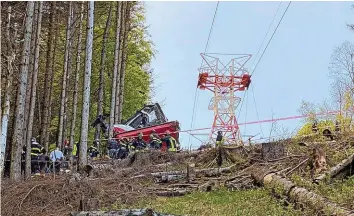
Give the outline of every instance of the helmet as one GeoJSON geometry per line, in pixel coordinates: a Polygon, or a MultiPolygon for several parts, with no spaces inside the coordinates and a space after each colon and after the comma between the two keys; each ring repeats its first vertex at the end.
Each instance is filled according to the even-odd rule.
{"type": "Polygon", "coordinates": [[[165,133],[168,135],[170,135],[170,131],[168,129],[165,133]]]}
{"type": "Polygon", "coordinates": [[[220,135],[223,133],[220,131],[216,132],[220,135]]]}
{"type": "Polygon", "coordinates": [[[31,142],[36,142],[36,138],[32,137],[31,140],[31,142]]]}

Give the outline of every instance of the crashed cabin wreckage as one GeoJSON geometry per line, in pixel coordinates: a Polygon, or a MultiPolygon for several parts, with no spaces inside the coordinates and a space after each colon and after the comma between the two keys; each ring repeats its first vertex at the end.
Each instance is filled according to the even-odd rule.
{"type": "MultiPolygon", "coordinates": [[[[178,132],[180,128],[178,121],[168,121],[159,104],[157,103],[153,104],[146,105],[141,109],[136,111],[135,115],[134,115],[125,121],[121,124],[117,124],[113,126],[114,137],[118,139],[135,137],[142,132],[144,141],[148,142],[150,134],[154,131],[158,134],[164,134],[168,131],[170,131],[172,137],[174,137],[179,143],[179,134],[178,132]]],[[[91,125],[93,127],[100,125],[103,133],[107,136],[109,129],[109,124],[104,121],[109,117],[106,113],[105,115],[99,115],[96,119],[91,125]]]]}

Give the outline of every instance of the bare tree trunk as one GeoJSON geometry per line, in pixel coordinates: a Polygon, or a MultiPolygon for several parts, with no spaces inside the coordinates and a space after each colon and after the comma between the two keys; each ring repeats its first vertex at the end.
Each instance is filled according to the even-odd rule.
{"type": "Polygon", "coordinates": [[[70,13],[71,13],[70,32],[69,38],[68,55],[67,71],[66,84],[66,90],[64,106],[64,110],[63,129],[63,139],[68,137],[68,132],[70,132],[71,131],[67,130],[68,126],[68,102],[69,96],[68,98],[70,87],[70,80],[72,73],[72,49],[73,39],[74,35],[72,30],[74,22],[73,17],[74,11],[74,7],[72,7],[70,13]]]}
{"type": "MultiPolygon", "coordinates": [[[[80,6],[81,10],[79,24],[79,28],[77,44],[77,49],[76,66],[75,83],[73,97],[73,102],[72,113],[73,111],[72,118],[71,126],[70,139],[70,147],[72,148],[74,144],[74,140],[76,124],[77,112],[78,91],[79,81],[80,76],[81,56],[81,51],[82,47],[81,42],[82,44],[82,24],[84,13],[84,5],[81,1],[80,6]]],[[[71,159],[71,165],[72,163],[72,157],[71,159]]]]}
{"type": "Polygon", "coordinates": [[[127,58],[128,50],[128,36],[130,29],[130,16],[131,6],[129,2],[126,2],[127,5],[125,15],[125,22],[123,28],[124,28],[123,33],[124,34],[123,41],[122,56],[122,60],[120,74],[120,79],[119,96],[118,105],[119,103],[118,112],[118,121],[121,122],[122,118],[123,107],[124,99],[124,84],[126,69],[127,58]]]}
{"type": "Polygon", "coordinates": [[[0,165],[1,169],[0,171],[1,177],[3,173],[4,162],[6,146],[7,134],[8,125],[10,113],[10,104],[12,99],[13,83],[13,63],[15,59],[16,55],[16,51],[14,50],[15,42],[17,35],[17,26],[14,27],[14,34],[10,36],[10,27],[12,11],[11,10],[11,6],[9,6],[8,9],[8,17],[6,25],[6,35],[5,40],[6,38],[7,51],[6,55],[7,59],[7,72],[6,76],[7,78],[7,82],[5,91],[4,112],[1,116],[1,141],[0,139],[1,147],[1,158],[0,165]]]}
{"type": "Polygon", "coordinates": [[[14,135],[12,139],[12,148],[11,167],[10,178],[17,181],[21,179],[21,156],[22,150],[23,132],[24,114],[27,82],[28,68],[30,49],[32,26],[34,7],[34,2],[30,0],[27,4],[27,8],[25,25],[25,29],[23,47],[21,62],[20,71],[19,83],[18,90],[18,96],[16,102],[15,119],[16,117],[14,128],[14,135]]]}
{"type": "Polygon", "coordinates": [[[116,87],[116,94],[115,98],[116,102],[115,107],[115,124],[119,124],[120,123],[119,116],[119,105],[120,107],[119,99],[121,80],[121,73],[123,58],[123,54],[124,44],[123,46],[124,38],[125,26],[126,18],[126,14],[127,2],[122,2],[122,6],[120,14],[122,15],[120,26],[121,26],[120,33],[119,41],[120,45],[119,53],[118,68],[117,78],[116,87]]]}
{"type": "MultiPolygon", "coordinates": [[[[52,96],[53,88],[54,75],[53,71],[57,70],[56,69],[55,67],[56,65],[55,58],[56,60],[56,55],[53,54],[52,67],[52,74],[49,87],[49,106],[47,124],[50,129],[52,117],[52,104],[53,94],[52,96]]],[[[59,36],[59,25],[56,24],[55,33],[54,44],[53,53],[56,53],[57,47],[57,41],[60,37],[59,36]]],[[[51,131],[47,131],[46,135],[45,136],[45,141],[46,145],[45,147],[47,152],[48,152],[49,146],[49,137],[51,133],[51,131]]],[[[58,23],[60,18],[59,19],[59,15],[56,15],[55,20],[56,18],[56,23],[58,23]]]]}
{"type": "Polygon", "coordinates": [[[29,115],[28,119],[27,132],[27,138],[26,142],[28,145],[27,144],[26,161],[26,179],[30,178],[31,172],[31,152],[27,149],[31,149],[29,144],[32,136],[33,123],[34,113],[36,101],[37,83],[38,75],[39,53],[40,35],[42,18],[42,14],[43,2],[41,1],[37,3],[39,4],[38,9],[37,26],[35,32],[36,30],[36,37],[31,40],[35,40],[35,51],[34,64],[32,76],[31,96],[30,103],[29,115]]]}
{"type": "Polygon", "coordinates": [[[110,115],[109,138],[112,138],[113,134],[113,126],[115,122],[115,116],[116,96],[116,89],[118,77],[118,70],[120,42],[119,40],[120,38],[121,18],[121,10],[123,2],[117,2],[116,22],[116,42],[115,46],[114,65],[113,73],[112,86],[111,98],[110,115]]]}
{"type": "Polygon", "coordinates": [[[24,127],[23,130],[23,145],[28,144],[27,142],[26,144],[27,138],[28,114],[27,116],[28,112],[29,114],[31,95],[32,77],[34,61],[35,45],[36,29],[36,25],[38,17],[38,2],[34,2],[34,17],[32,23],[31,46],[30,44],[31,50],[29,58],[29,66],[27,80],[26,94],[25,105],[24,127]]]}
{"type": "Polygon", "coordinates": [[[71,26],[72,20],[71,22],[72,16],[72,2],[70,2],[69,5],[69,12],[67,24],[66,33],[66,41],[64,59],[64,69],[62,85],[61,97],[60,108],[59,118],[58,133],[58,141],[57,145],[61,148],[63,143],[63,136],[65,113],[65,106],[66,106],[65,102],[67,101],[66,89],[67,81],[68,67],[68,63],[70,47],[71,26]]]}
{"type": "MultiPolygon", "coordinates": [[[[105,28],[103,38],[101,55],[101,59],[100,76],[99,88],[98,101],[97,115],[99,115],[103,114],[103,108],[104,90],[103,88],[104,84],[104,74],[106,55],[106,46],[109,30],[111,21],[112,5],[114,3],[111,3],[109,8],[109,12],[105,28]]],[[[100,137],[100,127],[101,126],[97,125],[95,133],[95,139],[99,139],[100,137]]]]}
{"type": "Polygon", "coordinates": [[[48,48],[46,57],[46,69],[44,85],[44,99],[43,118],[42,120],[43,124],[41,128],[41,130],[40,143],[45,146],[46,151],[48,151],[48,144],[46,141],[46,136],[48,129],[49,125],[48,124],[50,104],[50,100],[49,102],[51,87],[49,86],[52,86],[51,79],[53,75],[53,60],[55,41],[55,31],[55,25],[56,7],[56,3],[54,0],[51,4],[50,20],[49,25],[49,32],[47,44],[48,44],[48,48]]]}
{"type": "Polygon", "coordinates": [[[94,1],[88,1],[88,14],[86,42],[86,57],[85,64],[84,85],[83,102],[82,111],[81,132],[81,136],[80,140],[81,142],[80,149],[79,162],[80,168],[84,167],[87,163],[87,147],[88,129],[90,98],[90,92],[91,72],[92,56],[93,38],[93,34],[94,12],[94,1]]]}
{"type": "MultiPolygon", "coordinates": [[[[1,49],[1,32],[0,35],[0,121],[2,125],[2,122],[2,87],[2,79],[1,81],[2,73],[2,66],[1,49]]],[[[0,138],[0,144],[1,148],[0,155],[0,177],[2,177],[2,173],[4,163],[5,151],[6,147],[6,143],[2,142],[2,138],[0,138]]],[[[1,124],[0,130],[0,134],[2,137],[2,126],[1,124]]],[[[0,5],[0,18],[1,16],[1,3],[0,5]]],[[[1,21],[0,23],[0,30],[1,28],[1,21]]],[[[5,140],[6,142],[6,139],[5,140]]]]}

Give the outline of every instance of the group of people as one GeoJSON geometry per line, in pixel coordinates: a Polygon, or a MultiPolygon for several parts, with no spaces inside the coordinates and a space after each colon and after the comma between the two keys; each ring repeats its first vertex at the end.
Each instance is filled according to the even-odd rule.
{"type": "MultiPolygon", "coordinates": [[[[65,158],[63,154],[59,149],[58,147],[54,150],[50,152],[49,157],[44,147],[39,144],[35,138],[32,138],[30,143],[31,147],[31,153],[30,151],[31,159],[31,173],[34,174],[38,174],[41,172],[47,172],[51,169],[55,170],[55,172],[59,172],[60,168],[61,161],[65,158]]],[[[23,148],[22,155],[22,165],[21,167],[23,172],[25,170],[26,152],[27,149],[26,144],[23,148]]]]}
{"type": "Polygon", "coordinates": [[[149,141],[147,143],[143,138],[143,134],[141,133],[137,134],[137,137],[133,138],[111,139],[108,144],[108,148],[109,156],[112,158],[120,159],[124,159],[130,152],[135,151],[139,151],[147,149],[153,149],[157,150],[173,152],[177,152],[180,148],[179,144],[173,136],[172,137],[170,131],[166,131],[162,138],[157,134],[155,130],[153,130],[149,137],[149,141]]]}

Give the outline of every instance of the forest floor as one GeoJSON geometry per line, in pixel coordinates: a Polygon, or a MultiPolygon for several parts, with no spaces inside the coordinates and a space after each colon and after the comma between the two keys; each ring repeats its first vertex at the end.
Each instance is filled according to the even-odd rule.
{"type": "Polygon", "coordinates": [[[354,147],[348,135],[335,141],[326,141],[319,137],[313,137],[306,140],[291,139],[279,141],[286,146],[285,156],[273,160],[263,161],[261,145],[240,147],[222,152],[212,149],[199,152],[185,153],[141,152],[121,161],[109,160],[100,160],[92,162],[93,169],[91,174],[87,177],[82,173],[71,173],[58,176],[48,176],[17,183],[4,179],[2,185],[1,198],[1,215],[66,215],[83,210],[93,210],[86,207],[86,201],[90,199],[98,202],[95,210],[110,211],[121,209],[142,208],[151,208],[160,212],[177,215],[322,215],[304,204],[299,205],[276,195],[274,192],[255,185],[252,176],[252,170],[257,167],[275,172],[291,180],[299,186],[306,188],[347,209],[354,209],[353,199],[354,195],[354,177],[334,179],[333,181],[316,184],[312,183],[308,166],[306,162],[309,158],[310,149],[314,144],[319,145],[325,150],[328,168],[334,166],[354,153],[354,147]],[[223,165],[217,169],[218,157],[218,152],[222,155],[223,165]],[[307,146],[298,144],[306,142],[307,146]]]}

